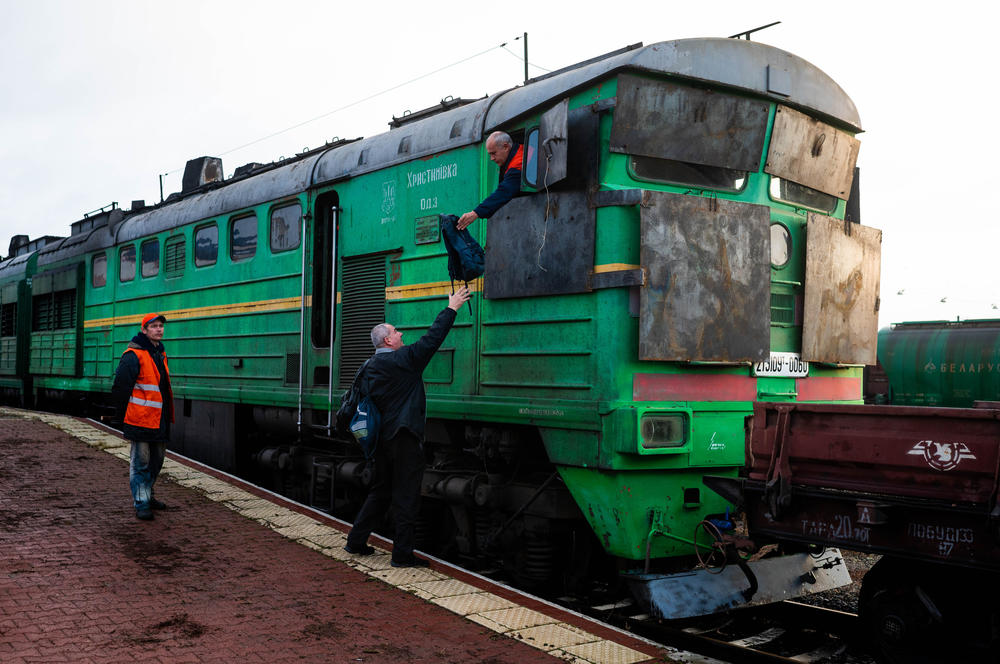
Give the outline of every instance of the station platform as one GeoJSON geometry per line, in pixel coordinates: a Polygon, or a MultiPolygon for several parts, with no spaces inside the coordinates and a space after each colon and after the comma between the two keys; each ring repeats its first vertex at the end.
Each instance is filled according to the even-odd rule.
{"type": "Polygon", "coordinates": [[[128,444],[114,431],[88,420],[0,407],[0,662],[160,662],[165,663],[406,662],[479,663],[571,661],[580,664],[685,661],[666,649],[431,558],[431,568],[395,569],[389,565],[390,542],[373,541],[378,550],[371,556],[351,556],[342,549],[349,524],[291,502],[169,452],[155,495],[170,507],[148,522],[135,519],[128,487],[128,444]]]}

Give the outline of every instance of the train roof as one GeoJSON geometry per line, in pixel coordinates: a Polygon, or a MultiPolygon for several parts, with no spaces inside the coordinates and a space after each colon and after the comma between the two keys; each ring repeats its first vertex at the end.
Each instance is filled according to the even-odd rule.
{"type": "Polygon", "coordinates": [[[28,252],[19,254],[0,261],[0,281],[6,281],[23,278],[26,274],[33,261],[31,260],[36,256],[36,252],[28,252]]]}
{"type": "Polygon", "coordinates": [[[312,186],[332,183],[423,157],[480,142],[486,133],[544,109],[578,90],[623,71],[678,77],[696,82],[719,84],[737,91],[763,96],[814,114],[851,131],[861,131],[861,123],[854,103],[830,77],[808,62],[783,50],[757,42],[728,38],[704,38],[662,42],[646,46],[638,45],[531,80],[526,84],[403,125],[376,136],[316,151],[256,174],[209,185],[188,196],[130,215],[116,228],[115,242],[129,241],[181,225],[298,194],[312,186]]]}

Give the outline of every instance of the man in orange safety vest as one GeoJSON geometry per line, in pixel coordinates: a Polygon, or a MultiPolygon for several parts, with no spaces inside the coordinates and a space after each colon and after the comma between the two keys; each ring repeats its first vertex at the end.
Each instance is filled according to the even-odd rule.
{"type": "Polygon", "coordinates": [[[144,520],[153,520],[153,510],[166,509],[166,505],[153,496],[153,486],[162,467],[169,435],[170,424],[173,420],[173,402],[166,354],[162,341],[166,319],[162,314],[150,313],[142,318],[140,332],[133,337],[120,360],[112,390],[112,397],[123,413],[123,435],[131,442],[130,465],[130,485],[137,518],[144,520]]]}

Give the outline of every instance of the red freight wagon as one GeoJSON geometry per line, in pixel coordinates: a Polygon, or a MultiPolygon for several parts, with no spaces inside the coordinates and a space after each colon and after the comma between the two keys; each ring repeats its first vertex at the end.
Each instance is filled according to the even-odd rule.
{"type": "Polygon", "coordinates": [[[1000,410],[887,406],[756,403],[747,428],[747,466],[741,479],[707,478],[706,483],[744,508],[750,537],[759,545],[766,541],[794,542],[884,554],[864,579],[859,610],[891,661],[939,661],[940,648],[970,647],[994,661],[1000,646],[1000,610],[997,596],[1000,559],[998,484],[1000,477],[1000,410]]]}

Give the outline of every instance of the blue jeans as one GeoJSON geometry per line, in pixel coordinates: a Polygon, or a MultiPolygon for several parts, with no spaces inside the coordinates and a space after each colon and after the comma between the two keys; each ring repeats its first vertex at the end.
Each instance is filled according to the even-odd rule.
{"type": "Polygon", "coordinates": [[[153,485],[161,470],[165,457],[166,443],[152,443],[132,441],[130,455],[130,484],[135,509],[149,509],[153,494],[153,485]]]}

